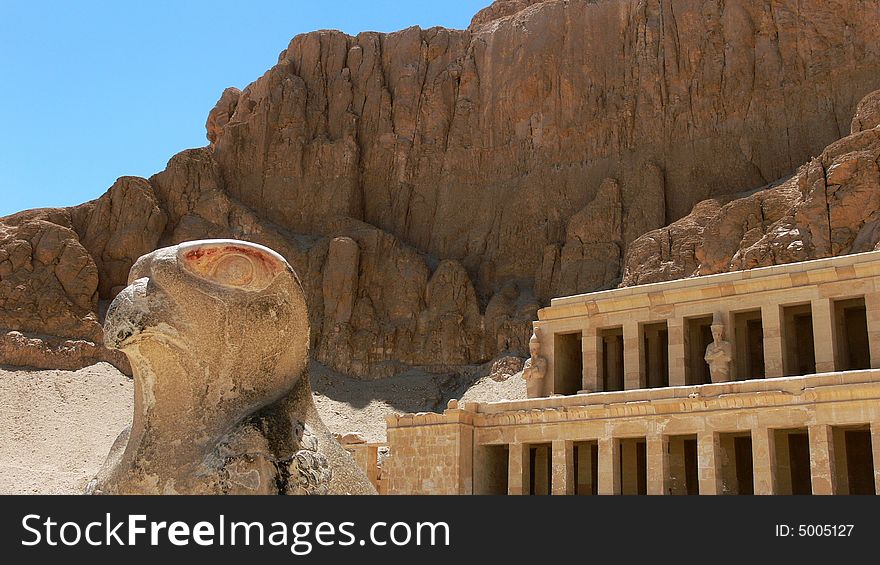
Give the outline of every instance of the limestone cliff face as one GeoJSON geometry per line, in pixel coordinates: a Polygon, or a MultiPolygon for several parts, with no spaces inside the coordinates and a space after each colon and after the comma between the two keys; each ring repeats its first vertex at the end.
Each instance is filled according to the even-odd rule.
{"type": "MultiPolygon", "coordinates": [[[[392,34],[316,32],[295,37],[272,69],[242,91],[227,88],[206,121],[209,146],[174,155],[166,170],[148,179],[128,180],[119,193],[134,193],[132,206],[110,193],[90,204],[91,218],[77,209],[28,213],[66,229],[87,253],[82,259],[99,275],[68,292],[59,281],[57,295],[73,305],[49,316],[81,321],[124,282],[123,272],[133,256],[150,247],[203,237],[240,237],[280,250],[300,273],[307,288],[317,358],[339,370],[363,376],[385,376],[414,365],[442,366],[483,361],[503,349],[525,353],[530,322],[540,303],[554,296],[607,288],[621,281],[623,259],[640,236],[685,216],[698,202],[756,188],[789,174],[847,131],[859,99],[880,86],[880,4],[855,0],[672,0],[501,0],[477,14],[468,30],[410,28],[392,34]],[[113,216],[114,205],[132,215],[128,224],[113,216]]],[[[27,331],[59,334],[41,306],[24,301],[13,319],[3,305],[0,327],[18,330],[20,319],[28,319],[27,331]]],[[[25,221],[18,215],[1,220],[13,242],[25,221]]],[[[16,285],[0,277],[0,298],[16,285]]],[[[15,276],[31,281],[36,276],[18,266],[15,276]]]]}
{"type": "Polygon", "coordinates": [[[774,265],[880,249],[880,91],[876,91],[862,101],[852,122],[852,134],[829,145],[821,154],[804,165],[790,178],[759,191],[700,202],[689,215],[667,227],[646,234],[633,243],[627,256],[623,286],[774,265]]]}

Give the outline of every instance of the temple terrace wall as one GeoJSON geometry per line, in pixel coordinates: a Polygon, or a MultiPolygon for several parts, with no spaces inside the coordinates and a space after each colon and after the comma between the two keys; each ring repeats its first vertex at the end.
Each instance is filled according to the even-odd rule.
{"type": "Polygon", "coordinates": [[[633,287],[555,299],[550,306],[539,311],[536,326],[547,368],[540,396],[710,383],[704,354],[713,337],[709,331],[715,317],[720,318],[733,351],[729,379],[742,380],[880,367],[880,252],[867,253],[633,287]]]}
{"type": "Polygon", "coordinates": [[[389,457],[385,461],[384,479],[389,494],[873,494],[880,488],[880,253],[868,253],[555,299],[539,313],[532,362],[540,388],[530,381],[530,400],[458,404],[454,400],[443,414],[406,415],[388,418],[389,457]],[[725,351],[713,369],[706,362],[709,351],[725,351]]]}

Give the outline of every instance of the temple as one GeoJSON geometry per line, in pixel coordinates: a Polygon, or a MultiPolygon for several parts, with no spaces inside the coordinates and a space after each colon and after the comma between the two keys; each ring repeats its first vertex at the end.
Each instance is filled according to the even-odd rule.
{"type": "Polygon", "coordinates": [[[880,482],[880,251],[639,286],[553,299],[550,306],[539,311],[526,372],[530,399],[487,403],[450,403],[446,412],[392,416],[387,421],[388,455],[382,466],[382,491],[391,494],[603,494],[877,494],[880,482]]]}

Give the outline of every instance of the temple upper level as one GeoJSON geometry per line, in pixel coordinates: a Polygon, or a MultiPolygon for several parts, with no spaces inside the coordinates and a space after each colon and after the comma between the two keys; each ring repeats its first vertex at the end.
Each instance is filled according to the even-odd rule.
{"type": "Polygon", "coordinates": [[[388,417],[388,454],[382,481],[388,493],[487,494],[876,494],[880,487],[880,251],[606,291],[556,299],[539,313],[530,347],[531,356],[523,371],[530,399],[490,402],[451,402],[444,413],[411,414],[388,417]]]}
{"type": "Polygon", "coordinates": [[[529,375],[529,397],[535,397],[704,384],[863,369],[880,368],[880,251],[610,290],[554,299],[549,307],[539,310],[531,363],[543,369],[529,375]]]}

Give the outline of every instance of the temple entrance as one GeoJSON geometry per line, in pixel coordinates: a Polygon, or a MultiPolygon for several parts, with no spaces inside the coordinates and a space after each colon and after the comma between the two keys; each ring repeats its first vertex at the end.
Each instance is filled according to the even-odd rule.
{"type": "Polygon", "coordinates": [[[554,394],[571,395],[576,394],[581,389],[583,374],[582,332],[566,334],[556,334],[554,340],[554,357],[555,361],[554,372],[554,394]]]}
{"type": "Polygon", "coordinates": [[[600,330],[599,335],[601,342],[602,352],[602,362],[600,366],[601,373],[600,380],[604,391],[619,391],[624,390],[624,361],[623,332],[621,327],[600,330]]]}
{"type": "Polygon", "coordinates": [[[754,495],[754,482],[751,432],[720,434],[721,462],[721,473],[722,485],[721,494],[746,495],[754,495]]]}
{"type": "Polygon", "coordinates": [[[621,495],[647,495],[647,451],[645,438],[619,439],[619,461],[621,477],[621,495]]]}
{"type": "Polygon", "coordinates": [[[647,388],[669,387],[668,352],[668,332],[666,321],[658,323],[646,324],[642,327],[642,348],[644,375],[647,388]]]}
{"type": "Polygon", "coordinates": [[[863,495],[876,495],[871,431],[869,425],[859,426],[833,427],[833,444],[835,476],[838,494],[863,495]]]}
{"type": "Polygon", "coordinates": [[[684,436],[670,436],[667,443],[669,466],[669,474],[666,485],[669,495],[699,495],[698,461],[697,440],[696,435],[686,435],[684,436]]]}
{"type": "Polygon", "coordinates": [[[509,445],[493,445],[491,446],[477,446],[474,450],[474,495],[508,495],[508,475],[509,445]]]}
{"type": "Polygon", "coordinates": [[[775,475],[778,494],[787,495],[812,495],[812,487],[808,431],[804,429],[794,429],[790,430],[774,430],[774,444],[776,459],[776,467],[773,471],[775,475]]]}
{"type": "Polygon", "coordinates": [[[552,461],[552,450],[550,444],[543,444],[529,446],[529,495],[547,495],[551,494],[552,461]]]}
{"type": "Polygon", "coordinates": [[[816,370],[811,304],[803,304],[795,306],[783,307],[782,311],[784,342],[784,371],[786,376],[798,376],[815,374],[816,370]]]}
{"type": "Polygon", "coordinates": [[[764,378],[765,374],[764,361],[763,328],[761,310],[755,310],[746,312],[734,313],[733,318],[735,358],[734,362],[735,366],[733,376],[734,380],[744,380],[764,378]]]}
{"type": "Polygon", "coordinates": [[[592,441],[590,442],[578,442],[574,444],[574,461],[575,495],[598,495],[598,441],[592,441]]]}
{"type": "Polygon", "coordinates": [[[707,348],[713,341],[711,331],[712,316],[687,319],[685,325],[685,350],[687,357],[685,364],[685,385],[696,385],[709,384],[711,380],[709,367],[705,360],[705,353],[707,348]]]}
{"type": "Polygon", "coordinates": [[[867,324],[866,308],[864,298],[834,301],[835,330],[837,350],[836,367],[840,370],[870,369],[870,351],[867,324]]]}

